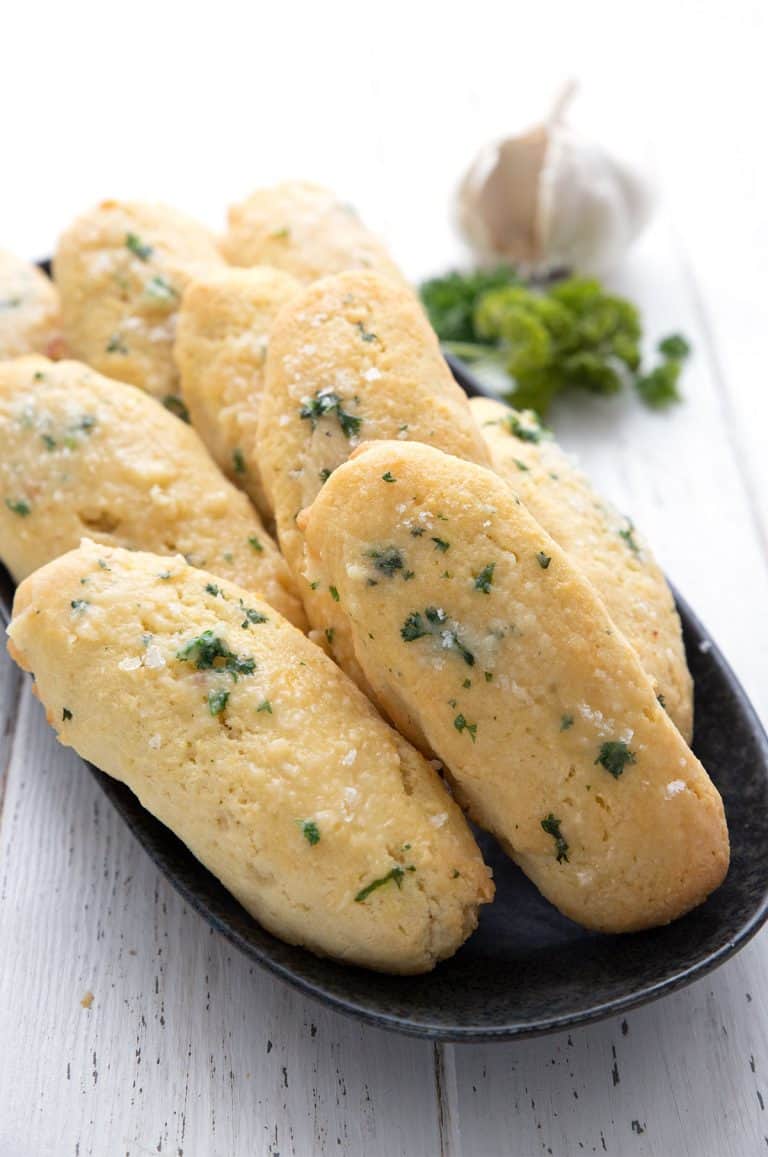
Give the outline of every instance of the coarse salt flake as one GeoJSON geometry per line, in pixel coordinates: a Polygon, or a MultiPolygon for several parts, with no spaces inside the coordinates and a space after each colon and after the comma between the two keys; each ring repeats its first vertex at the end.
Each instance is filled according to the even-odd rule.
{"type": "Polygon", "coordinates": [[[152,644],[147,648],[144,659],[144,666],[151,669],[156,669],[164,667],[166,663],[165,659],[160,650],[156,645],[152,644]]]}
{"type": "Polygon", "coordinates": [[[127,656],[118,663],[118,669],[125,671],[132,671],[141,667],[141,659],[137,656],[127,656]]]}

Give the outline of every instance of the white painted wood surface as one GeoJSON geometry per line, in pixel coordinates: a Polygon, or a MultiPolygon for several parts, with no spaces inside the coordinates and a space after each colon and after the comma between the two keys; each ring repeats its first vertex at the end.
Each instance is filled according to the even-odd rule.
{"type": "MultiPolygon", "coordinates": [[[[215,14],[137,2],[117,27],[113,11],[81,2],[63,6],[28,5],[14,15],[1,78],[5,155],[25,162],[0,187],[0,243],[32,254],[48,251],[61,224],[90,200],[113,193],[164,197],[216,222],[225,203],[254,185],[288,174],[309,175],[343,189],[386,231],[400,260],[414,276],[444,267],[457,254],[447,215],[447,192],[477,143],[540,107],[560,78],[576,70],[592,85],[601,109],[628,116],[649,141],[665,193],[665,209],[616,282],[642,304],[651,335],[677,327],[692,336],[697,353],[685,381],[686,405],[661,418],[629,400],[580,399],[557,410],[554,425],[609,496],[634,516],[739,673],[764,718],[768,718],[768,398],[765,345],[768,272],[768,165],[763,138],[768,17],[759,3],[647,3],[630,14],[627,5],[548,3],[524,17],[508,5],[391,5],[381,11],[345,4],[285,4],[276,12],[219,2],[215,14]]],[[[252,967],[186,908],[139,849],[78,759],[58,748],[29,690],[2,657],[0,686],[0,1157],[138,1157],[146,1153],[207,1157],[349,1154],[376,1157],[571,1157],[592,1153],[634,1157],[752,1157],[768,1148],[768,937],[765,933],[718,972],[670,998],[602,1025],[518,1045],[435,1047],[357,1025],[308,1001],[252,967]]]]}

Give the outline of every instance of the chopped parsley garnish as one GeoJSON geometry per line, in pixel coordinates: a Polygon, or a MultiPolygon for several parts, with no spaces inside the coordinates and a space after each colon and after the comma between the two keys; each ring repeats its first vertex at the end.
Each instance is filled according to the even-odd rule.
{"type": "Polygon", "coordinates": [[[473,743],[476,741],[477,725],[476,723],[469,723],[466,719],[464,715],[460,713],[454,719],[454,727],[459,733],[468,732],[473,743]]]}
{"type": "Polygon", "coordinates": [[[493,673],[489,671],[485,671],[484,676],[486,683],[492,682],[493,678],[493,673]]]}
{"type": "Polygon", "coordinates": [[[307,841],[311,846],[315,846],[320,840],[320,833],[316,822],[312,820],[300,821],[302,834],[307,841]]]}
{"type": "Polygon", "coordinates": [[[329,646],[333,644],[335,632],[334,628],[326,628],[324,633],[329,646]]]}
{"type": "Polygon", "coordinates": [[[423,527],[415,527],[410,530],[411,536],[416,537],[420,537],[424,535],[425,531],[423,527]]]}
{"type": "Polygon", "coordinates": [[[271,704],[269,700],[263,700],[259,705],[257,709],[257,713],[261,712],[264,713],[273,714],[272,708],[271,704]]]}
{"type": "Polygon", "coordinates": [[[659,704],[662,708],[666,710],[666,705],[665,698],[663,693],[657,693],[656,698],[659,704]]]}
{"type": "Polygon", "coordinates": [[[240,599],[240,607],[246,617],[241,624],[242,629],[248,629],[250,624],[260,624],[268,621],[267,617],[255,609],[246,607],[244,603],[240,599]]]}
{"type": "Polygon", "coordinates": [[[144,262],[148,261],[154,251],[152,247],[142,242],[141,238],[134,233],[130,232],[125,235],[125,246],[137,257],[144,262]]]}
{"type": "Polygon", "coordinates": [[[383,481],[387,483],[395,483],[397,480],[392,474],[389,470],[381,476],[383,481]]]}
{"type": "Polygon", "coordinates": [[[471,683],[471,679],[467,678],[463,681],[462,686],[465,690],[466,689],[470,688],[472,684],[471,683]]]}
{"type": "Polygon", "coordinates": [[[362,341],[369,343],[377,340],[377,335],[371,331],[367,331],[363,323],[361,322],[356,322],[355,325],[359,332],[362,341]]]}
{"type": "Polygon", "coordinates": [[[399,890],[402,886],[402,881],[406,870],[411,871],[416,870],[410,866],[405,869],[399,866],[394,866],[386,875],[374,880],[358,892],[354,898],[355,902],[364,902],[374,891],[393,880],[399,890]]]}
{"type": "Polygon", "coordinates": [[[72,719],[73,715],[72,711],[68,707],[64,707],[62,711],[62,721],[67,721],[72,719]]]}
{"type": "Polygon", "coordinates": [[[336,603],[340,603],[340,598],[338,590],[334,585],[329,586],[329,591],[332,598],[336,603]]]}
{"type": "Polygon", "coordinates": [[[319,472],[319,476],[322,483],[326,482],[331,475],[333,471],[329,468],[324,468],[319,472]]]}
{"type": "Polygon", "coordinates": [[[557,863],[565,862],[569,862],[568,854],[569,846],[566,840],[561,834],[560,828],[561,822],[550,812],[541,822],[541,826],[546,833],[554,838],[557,863]]]}
{"type": "Polygon", "coordinates": [[[574,718],[571,714],[566,713],[561,716],[560,727],[561,732],[568,730],[573,726],[574,718]]]}
{"type": "Polygon", "coordinates": [[[299,412],[302,419],[310,420],[312,431],[316,428],[318,421],[326,415],[335,415],[344,434],[348,439],[359,434],[363,419],[350,413],[343,408],[342,398],[331,390],[320,390],[311,398],[305,398],[299,412]]]}
{"type": "Polygon", "coordinates": [[[475,589],[487,594],[490,593],[493,577],[495,567],[495,563],[490,563],[483,567],[475,578],[474,585],[475,589]]]}
{"type": "Polygon", "coordinates": [[[225,641],[209,629],[188,642],[176,652],[176,657],[182,661],[193,662],[198,670],[211,669],[229,673],[236,682],[239,675],[249,675],[254,672],[256,664],[253,658],[246,656],[239,656],[231,650],[225,641]]]}
{"type": "Polygon", "coordinates": [[[76,599],[71,601],[70,605],[73,612],[80,614],[84,613],[87,608],[90,604],[87,600],[80,599],[76,599]]]}
{"type": "Polygon", "coordinates": [[[219,588],[216,584],[212,583],[207,583],[204,589],[208,593],[215,597],[221,593],[219,588]]]}
{"type": "Polygon", "coordinates": [[[379,550],[373,549],[367,552],[367,557],[373,559],[375,570],[386,577],[392,577],[399,571],[403,571],[404,567],[404,562],[401,554],[397,547],[392,546],[379,550]]]}
{"type": "Polygon", "coordinates": [[[24,499],[13,500],[6,498],[4,503],[11,512],[21,517],[27,517],[31,512],[31,505],[24,499]]]}
{"type": "Polygon", "coordinates": [[[626,766],[636,764],[636,756],[628,747],[627,743],[622,740],[604,742],[601,746],[597,758],[594,762],[603,766],[617,780],[622,774],[626,766]]]}
{"type": "Polygon", "coordinates": [[[447,552],[450,547],[450,543],[438,537],[432,537],[432,540],[436,547],[441,553],[447,552]]]}
{"type": "Polygon", "coordinates": [[[167,395],[163,400],[164,407],[185,423],[190,424],[190,418],[188,410],[182,399],[175,395],[167,395]]]}
{"type": "Polygon", "coordinates": [[[513,461],[517,467],[519,471],[524,472],[529,472],[530,468],[520,459],[514,458],[513,461]]]}
{"type": "Polygon", "coordinates": [[[546,434],[545,430],[534,418],[533,414],[527,414],[525,423],[523,422],[518,414],[512,413],[507,419],[507,423],[510,433],[522,441],[532,443],[539,443],[546,434]]]}
{"type": "Polygon", "coordinates": [[[234,472],[241,475],[246,473],[246,466],[242,450],[239,448],[235,448],[232,455],[234,472]]]}
{"type": "Polygon", "coordinates": [[[158,301],[167,302],[174,300],[179,296],[177,291],[162,275],[155,275],[145,284],[145,293],[150,297],[158,301]]]}
{"type": "Polygon", "coordinates": [[[128,354],[129,352],[128,348],[124,343],[120,335],[115,332],[110,338],[106,347],[106,352],[111,353],[128,354]]]}
{"type": "Polygon", "coordinates": [[[230,692],[222,689],[217,689],[209,691],[208,698],[208,706],[211,715],[215,717],[223,712],[227,704],[230,692]]]}
{"type": "Polygon", "coordinates": [[[627,519],[627,527],[618,531],[619,537],[623,539],[626,544],[634,554],[639,555],[640,551],[639,546],[634,537],[635,532],[635,528],[632,520],[627,519]]]}
{"type": "Polygon", "coordinates": [[[430,636],[439,639],[442,648],[455,650],[464,660],[467,665],[473,666],[475,661],[474,655],[467,649],[461,641],[456,630],[446,626],[447,616],[443,608],[427,607],[423,614],[416,611],[408,615],[401,629],[401,637],[406,642],[412,642],[424,637],[430,636]]]}
{"type": "Polygon", "coordinates": [[[254,551],[258,553],[262,553],[264,548],[262,544],[257,536],[253,535],[254,536],[249,536],[248,541],[249,544],[254,551]]]}
{"type": "Polygon", "coordinates": [[[111,569],[104,559],[100,558],[96,561],[100,569],[107,571],[111,571],[111,569]]]}
{"type": "Polygon", "coordinates": [[[41,439],[46,447],[49,451],[53,451],[56,447],[56,441],[50,434],[44,433],[41,435],[41,439]]]}
{"type": "Polygon", "coordinates": [[[538,562],[542,569],[546,569],[550,566],[551,558],[552,557],[543,552],[538,552],[536,556],[538,562]]]}

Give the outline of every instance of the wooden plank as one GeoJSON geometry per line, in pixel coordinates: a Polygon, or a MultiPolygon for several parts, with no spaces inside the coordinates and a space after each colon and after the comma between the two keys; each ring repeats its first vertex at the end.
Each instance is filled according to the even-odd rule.
{"type": "Polygon", "coordinates": [[[768,1098],[768,1049],[765,987],[766,947],[762,939],[715,975],[653,1005],[588,1029],[490,1050],[475,1046],[453,1048],[463,1153],[475,1157],[497,1157],[502,1151],[513,1157],[531,1157],[535,1154],[630,1154],[634,1157],[746,1157],[763,1151],[768,1142],[768,1120],[763,1106],[768,1098]],[[506,1150],[499,1147],[501,1136],[510,1139],[506,1150]]]}
{"type": "Polygon", "coordinates": [[[436,1153],[440,1147],[433,1047],[356,1024],[307,1000],[247,962],[179,899],[130,835],[78,757],[58,746],[27,686],[10,774],[0,849],[0,945],[6,948],[0,982],[0,1089],[6,1092],[0,1117],[0,1152],[6,1157],[164,1153],[194,1155],[363,1153],[377,1155],[436,1153]]]}
{"type": "Polygon", "coordinates": [[[18,718],[19,697],[22,681],[19,671],[4,654],[0,660],[0,817],[2,813],[6,778],[11,756],[18,718]]]}

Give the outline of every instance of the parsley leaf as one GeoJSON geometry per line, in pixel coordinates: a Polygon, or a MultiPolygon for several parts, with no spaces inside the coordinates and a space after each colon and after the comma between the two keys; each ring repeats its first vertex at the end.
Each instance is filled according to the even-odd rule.
{"type": "Polygon", "coordinates": [[[541,826],[546,833],[555,839],[555,844],[556,858],[558,863],[565,862],[569,862],[568,854],[569,846],[567,842],[562,835],[560,829],[561,821],[550,812],[541,822],[541,826]]]}
{"type": "Polygon", "coordinates": [[[416,611],[409,613],[401,629],[401,637],[406,642],[412,642],[424,637],[433,637],[439,640],[441,648],[456,651],[464,660],[467,665],[473,666],[475,662],[474,655],[464,645],[458,635],[456,629],[446,626],[447,616],[443,608],[427,607],[423,614],[416,611]]]}
{"type": "Polygon", "coordinates": [[[192,639],[176,652],[176,657],[182,661],[194,662],[197,670],[209,669],[224,671],[232,676],[233,680],[237,681],[239,675],[248,675],[254,672],[256,666],[254,658],[246,656],[239,656],[231,650],[225,641],[209,629],[192,639]]]}
{"type": "Polygon", "coordinates": [[[6,507],[13,513],[21,517],[27,517],[31,512],[31,505],[24,499],[13,500],[6,498],[5,503],[6,507]]]}
{"type": "Polygon", "coordinates": [[[515,268],[503,267],[491,270],[449,274],[423,283],[421,294],[432,324],[447,351],[469,362],[498,389],[499,380],[508,385],[508,399],[518,408],[545,413],[554,397],[564,390],[578,388],[605,395],[617,393],[626,383],[634,384],[645,403],[658,408],[678,400],[677,383],[683,363],[690,350],[687,340],[675,333],[657,343],[662,362],[648,373],[641,370],[642,327],[638,310],[630,301],[607,292],[596,279],[564,276],[563,270],[524,281],[515,268]]]}
{"type": "Polygon", "coordinates": [[[350,413],[343,408],[342,398],[332,391],[325,389],[317,392],[312,398],[304,398],[299,413],[301,418],[310,421],[312,430],[316,428],[318,422],[325,416],[334,415],[337,419],[342,431],[347,438],[351,438],[359,433],[363,419],[350,413]]]}
{"type": "Polygon", "coordinates": [[[163,406],[185,423],[190,424],[190,418],[188,410],[182,399],[175,395],[166,395],[163,401],[163,406]]]}
{"type": "Polygon", "coordinates": [[[364,902],[374,891],[392,881],[396,884],[399,890],[402,886],[402,880],[405,874],[405,869],[399,866],[395,866],[387,873],[383,876],[374,880],[359,891],[354,898],[355,902],[364,902]]]}
{"type": "Polygon", "coordinates": [[[460,713],[454,718],[454,726],[457,731],[461,733],[467,731],[473,743],[476,741],[477,725],[476,723],[469,723],[466,719],[464,715],[460,713]]]}
{"type": "Polygon", "coordinates": [[[304,837],[311,846],[315,846],[320,840],[320,833],[317,824],[312,820],[300,821],[301,830],[304,837]]]}
{"type": "Polygon", "coordinates": [[[134,233],[128,232],[125,237],[125,246],[140,260],[144,262],[148,261],[154,251],[153,247],[143,243],[140,237],[134,233]]]}
{"type": "Polygon", "coordinates": [[[629,748],[626,742],[622,740],[602,742],[598,756],[594,762],[603,766],[616,780],[621,776],[626,766],[636,764],[636,756],[629,748]]]}
{"type": "Polygon", "coordinates": [[[393,577],[398,572],[404,570],[404,563],[402,555],[398,548],[393,545],[380,550],[374,549],[367,551],[366,555],[374,561],[374,566],[376,571],[386,577],[393,577]]]}
{"type": "Polygon", "coordinates": [[[485,566],[474,579],[474,588],[484,593],[489,594],[493,580],[493,576],[495,567],[495,563],[490,563],[485,566]]]}

